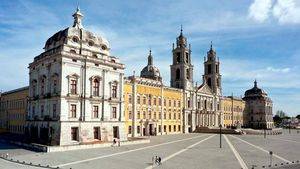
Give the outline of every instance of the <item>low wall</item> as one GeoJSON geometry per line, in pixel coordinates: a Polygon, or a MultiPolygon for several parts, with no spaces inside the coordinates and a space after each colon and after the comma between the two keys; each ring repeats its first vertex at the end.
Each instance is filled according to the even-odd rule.
{"type": "MultiPolygon", "coordinates": [[[[198,127],[200,128],[196,128],[194,132],[195,133],[215,133],[219,134],[220,132],[220,128],[214,128],[202,127],[198,127]]],[[[242,134],[241,130],[237,129],[232,129],[222,128],[221,130],[222,134],[242,134]]]]}
{"type": "MultiPolygon", "coordinates": [[[[41,152],[51,152],[68,151],[73,150],[88,149],[95,148],[108,147],[112,146],[112,143],[108,143],[82,144],[75,145],[57,146],[49,146],[37,144],[31,143],[33,144],[28,144],[20,142],[3,140],[4,139],[0,139],[0,142],[3,142],[12,144],[17,145],[23,148],[34,151],[41,152]]],[[[138,139],[127,141],[120,142],[120,146],[127,145],[141,144],[150,143],[150,140],[145,138],[141,139],[138,139]]]]}
{"type": "Polygon", "coordinates": [[[282,134],[282,128],[276,128],[269,130],[258,130],[252,129],[248,128],[250,129],[241,129],[245,134],[254,135],[264,135],[266,132],[266,135],[277,135],[282,134]]]}
{"type": "MultiPolygon", "coordinates": [[[[68,151],[72,150],[89,149],[96,148],[107,147],[111,147],[112,145],[112,143],[101,143],[99,144],[90,144],[76,145],[58,146],[46,146],[46,152],[51,152],[68,151]]],[[[120,146],[127,145],[142,144],[146,143],[150,143],[150,140],[148,139],[138,139],[140,140],[136,140],[120,142],[120,146]]]]}

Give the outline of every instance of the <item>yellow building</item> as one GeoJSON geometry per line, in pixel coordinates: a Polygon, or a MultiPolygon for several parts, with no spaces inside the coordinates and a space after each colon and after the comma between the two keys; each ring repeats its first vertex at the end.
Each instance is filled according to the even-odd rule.
{"type": "Polygon", "coordinates": [[[244,125],[243,117],[245,105],[245,102],[240,98],[229,96],[227,97],[223,97],[221,102],[223,114],[223,126],[226,127],[240,127],[244,125]]]}
{"type": "Polygon", "coordinates": [[[131,76],[126,79],[124,86],[125,116],[126,126],[128,137],[169,134],[182,133],[182,111],[183,107],[182,100],[182,90],[168,87],[164,86],[161,81],[154,80],[140,77],[131,76]]]}
{"type": "Polygon", "coordinates": [[[1,94],[0,105],[0,127],[1,129],[11,133],[20,134],[24,134],[24,128],[26,119],[27,105],[27,100],[29,92],[29,88],[28,87],[24,87],[22,88],[21,88],[6,92],[1,94]]]}

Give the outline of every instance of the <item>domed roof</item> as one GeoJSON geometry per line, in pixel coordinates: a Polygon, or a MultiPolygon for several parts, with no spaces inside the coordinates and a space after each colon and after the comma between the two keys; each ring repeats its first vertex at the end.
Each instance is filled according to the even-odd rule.
{"type": "Polygon", "coordinates": [[[261,89],[257,87],[257,82],[255,79],[254,86],[253,88],[246,91],[245,93],[245,97],[250,96],[266,96],[267,95],[266,92],[261,89]]]}
{"type": "Polygon", "coordinates": [[[161,77],[159,69],[153,65],[153,58],[151,52],[151,50],[150,50],[148,58],[148,65],[142,69],[140,76],[145,78],[154,79],[152,80],[157,80],[161,81],[162,78],[161,77]]]}
{"type": "Polygon", "coordinates": [[[95,50],[102,53],[108,54],[110,47],[108,40],[102,37],[97,35],[94,33],[87,30],[83,29],[82,22],[83,15],[81,13],[79,8],[77,8],[77,9],[73,15],[74,21],[73,26],[71,26],[67,28],[56,33],[47,40],[44,48],[46,51],[57,47],[58,46],[62,44],[71,44],[72,46],[77,43],[79,44],[79,41],[81,41],[82,47],[94,47],[95,50]]]}

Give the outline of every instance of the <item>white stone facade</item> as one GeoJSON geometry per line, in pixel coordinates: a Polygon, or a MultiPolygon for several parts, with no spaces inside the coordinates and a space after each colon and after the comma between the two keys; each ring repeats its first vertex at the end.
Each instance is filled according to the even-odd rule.
{"type": "Polygon", "coordinates": [[[110,47],[107,40],[83,29],[81,22],[83,16],[78,9],[74,15],[74,25],[64,30],[58,32],[48,39],[44,48],[45,52],[36,57],[33,62],[29,65],[30,73],[30,90],[27,123],[27,132],[33,139],[42,141],[43,143],[55,145],[62,145],[77,144],[83,142],[88,142],[97,140],[106,141],[111,141],[115,138],[126,141],[123,105],[123,94],[124,64],[120,63],[118,58],[110,55],[110,47]]]}

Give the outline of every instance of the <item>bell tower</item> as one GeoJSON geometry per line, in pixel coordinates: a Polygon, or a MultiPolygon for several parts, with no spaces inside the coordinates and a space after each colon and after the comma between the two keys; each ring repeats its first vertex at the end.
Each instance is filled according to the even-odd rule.
{"type": "Polygon", "coordinates": [[[182,30],[182,26],[180,34],[176,39],[176,48],[173,42],[173,51],[172,49],[173,57],[173,63],[170,67],[171,71],[171,79],[170,84],[171,82],[171,87],[183,89],[192,90],[193,86],[193,66],[191,63],[191,45],[187,46],[187,38],[183,36],[182,30]]]}
{"type": "Polygon", "coordinates": [[[208,85],[212,90],[214,94],[221,96],[222,94],[221,80],[220,69],[220,65],[219,58],[216,57],[216,53],[212,46],[212,41],[211,44],[210,49],[207,53],[207,55],[208,56],[204,57],[204,72],[203,79],[206,80],[206,81],[208,85]]]}

